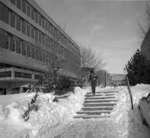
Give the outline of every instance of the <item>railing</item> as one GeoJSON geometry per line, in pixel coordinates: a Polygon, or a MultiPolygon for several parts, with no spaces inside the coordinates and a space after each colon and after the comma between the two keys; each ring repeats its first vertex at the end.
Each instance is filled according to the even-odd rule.
{"type": "Polygon", "coordinates": [[[130,86],[129,81],[127,76],[126,75],[127,87],[129,93],[131,104],[131,109],[134,110],[133,102],[133,98],[130,86]]]}

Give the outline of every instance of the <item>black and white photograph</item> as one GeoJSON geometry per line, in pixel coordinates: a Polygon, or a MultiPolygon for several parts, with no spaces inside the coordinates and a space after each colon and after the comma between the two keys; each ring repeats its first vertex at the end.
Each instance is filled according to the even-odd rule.
{"type": "Polygon", "coordinates": [[[0,138],[150,138],[150,0],[0,0],[0,138]]]}

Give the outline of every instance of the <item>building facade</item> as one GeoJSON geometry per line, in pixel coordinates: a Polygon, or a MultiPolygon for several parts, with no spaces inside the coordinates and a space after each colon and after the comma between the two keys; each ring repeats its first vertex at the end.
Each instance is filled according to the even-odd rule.
{"type": "Polygon", "coordinates": [[[113,74],[109,75],[111,76],[110,84],[115,86],[126,85],[127,85],[126,76],[126,74],[113,74]]]}
{"type": "Polygon", "coordinates": [[[0,0],[0,88],[11,88],[19,86],[27,83],[28,82],[36,82],[38,79],[40,74],[49,70],[49,69],[54,62],[59,61],[61,67],[60,74],[73,78],[77,78],[79,74],[80,68],[80,50],[78,45],[58,26],[39,6],[34,0],[0,0]]]}
{"type": "Polygon", "coordinates": [[[148,34],[146,34],[141,46],[141,51],[144,56],[150,61],[150,28],[147,33],[148,34]]]}

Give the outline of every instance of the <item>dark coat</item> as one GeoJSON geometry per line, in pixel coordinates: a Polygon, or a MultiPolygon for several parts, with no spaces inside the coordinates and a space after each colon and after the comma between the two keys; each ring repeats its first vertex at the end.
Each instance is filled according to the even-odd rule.
{"type": "Polygon", "coordinates": [[[92,86],[95,87],[97,84],[97,78],[96,74],[92,73],[91,73],[89,77],[89,80],[92,86]]]}

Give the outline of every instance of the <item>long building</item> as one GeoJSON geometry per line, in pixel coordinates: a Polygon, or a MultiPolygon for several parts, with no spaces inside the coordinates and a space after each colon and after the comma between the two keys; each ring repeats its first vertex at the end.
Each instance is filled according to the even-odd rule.
{"type": "Polygon", "coordinates": [[[79,76],[80,66],[80,51],[79,47],[53,20],[53,19],[48,16],[45,11],[41,9],[39,5],[33,0],[0,0],[0,89],[4,88],[7,89],[17,87],[23,85],[27,83],[37,82],[40,75],[41,74],[48,71],[53,63],[58,62],[62,64],[57,65],[61,67],[60,74],[73,78],[77,78],[79,76]]]}

